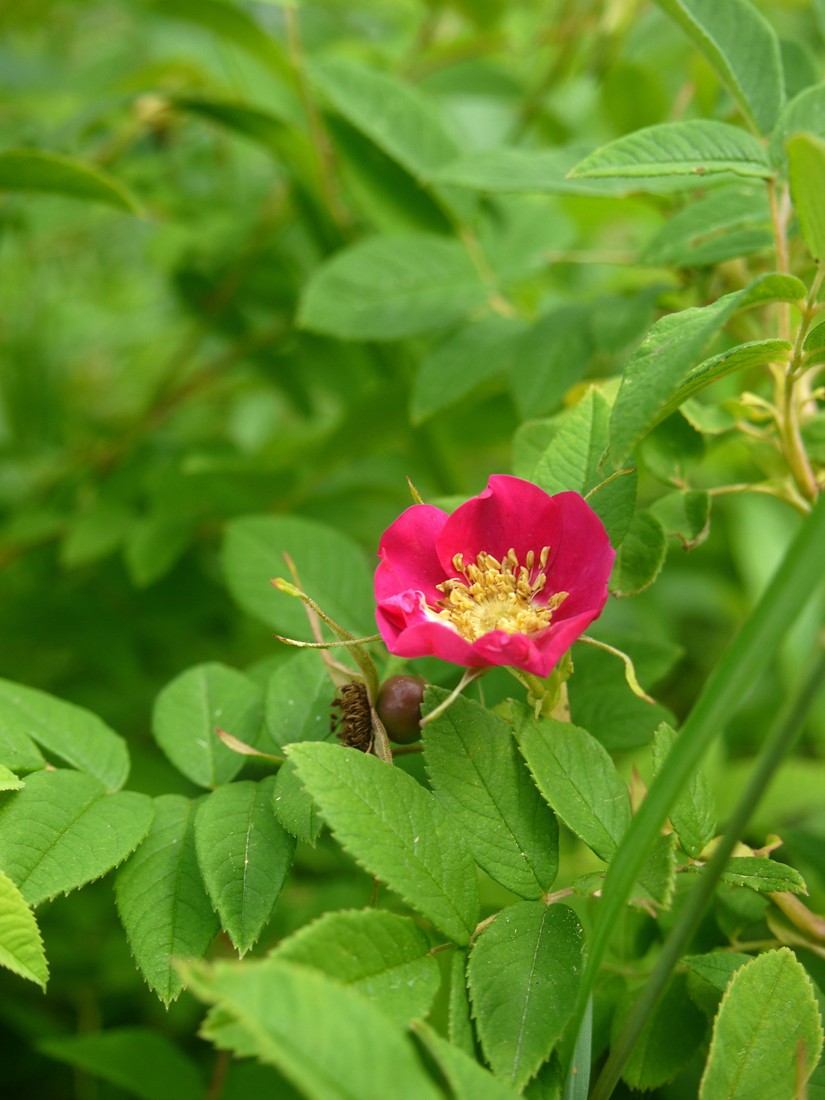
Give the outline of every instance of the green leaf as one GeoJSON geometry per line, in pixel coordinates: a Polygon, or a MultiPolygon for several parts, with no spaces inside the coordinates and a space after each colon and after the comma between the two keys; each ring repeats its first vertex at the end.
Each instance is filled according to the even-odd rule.
{"type": "Polygon", "coordinates": [[[773,362],[786,363],[794,346],[788,340],[771,338],[763,340],[748,342],[726,350],[705,360],[688,372],[684,380],[657,415],[657,420],[663,420],[680,408],[695,394],[709,385],[736,372],[758,366],[763,366],[773,362]]]}
{"type": "MultiPolygon", "coordinates": [[[[572,721],[587,730],[609,751],[625,751],[650,743],[658,723],[672,719],[670,712],[660,705],[652,705],[632,692],[627,682],[623,662],[613,655],[594,646],[578,642],[573,649],[574,675],[568,684],[572,721]],[[594,683],[599,685],[599,691],[592,690],[594,683]]],[[[648,690],[666,674],[682,653],[678,647],[633,635],[606,635],[600,632],[602,640],[628,654],[632,658],[640,684],[648,690]]]]}
{"type": "MultiPolygon", "coordinates": [[[[736,230],[770,226],[770,212],[768,200],[763,188],[757,189],[742,184],[718,189],[696,198],[675,214],[669,217],[655,237],[649,242],[642,255],[643,262],[654,265],[675,264],[682,267],[695,267],[708,265],[744,254],[736,230]]],[[[768,233],[768,242],[773,237],[768,233]]]]}
{"type": "Polygon", "coordinates": [[[116,1086],[141,1100],[202,1100],[205,1085],[197,1066],[163,1033],[146,1028],[128,1027],[78,1035],[43,1039],[37,1045],[38,1051],[116,1086]]]}
{"type": "Polygon", "coordinates": [[[24,782],[13,772],[4,765],[0,764],[0,791],[20,790],[24,785],[24,782]]]}
{"type": "Polygon", "coordinates": [[[664,177],[642,181],[624,176],[608,179],[570,178],[569,173],[588,153],[587,145],[576,144],[553,149],[537,151],[509,147],[474,150],[465,154],[433,173],[433,182],[494,194],[527,194],[623,196],[641,190],[668,192],[685,187],[685,180],[664,177]]]}
{"type": "Polygon", "coordinates": [[[425,1023],[418,1023],[415,1027],[415,1034],[420,1039],[446,1079],[456,1100],[516,1100],[518,1094],[502,1081],[494,1076],[467,1053],[446,1040],[425,1023]]]}
{"type": "Polygon", "coordinates": [[[624,597],[637,594],[652,585],[663,567],[667,552],[667,543],[665,533],[661,523],[651,511],[643,510],[635,513],[627,533],[618,551],[609,586],[614,594],[624,597]]]}
{"type": "Polygon", "coordinates": [[[388,1020],[403,1027],[428,1015],[440,984],[440,974],[437,962],[430,954],[430,941],[411,919],[380,910],[371,909],[327,913],[280,943],[270,955],[276,959],[317,969],[356,990],[379,1009],[388,1020]]]}
{"type": "Polygon", "coordinates": [[[786,146],[789,164],[789,174],[791,193],[802,236],[813,258],[819,263],[825,258],[825,216],[822,205],[822,197],[825,186],[825,141],[810,134],[797,134],[788,139],[786,146]]]}
{"type": "Polygon", "coordinates": [[[4,728],[0,741],[4,741],[10,750],[2,753],[4,763],[17,771],[44,766],[39,753],[34,758],[29,749],[30,739],[34,740],[47,752],[76,768],[95,776],[108,789],[118,789],[123,785],[129,773],[129,759],[125,741],[107,726],[100,718],[83,708],[56,698],[38,690],[5,680],[0,680],[0,722],[4,728]]]}
{"type": "Polygon", "coordinates": [[[126,505],[102,501],[91,508],[74,516],[60,548],[60,561],[64,569],[73,569],[98,561],[116,549],[122,542],[133,521],[133,513],[126,505]]]}
{"type": "Polygon", "coordinates": [[[330,706],[333,690],[328,673],[317,651],[302,651],[287,659],[272,673],[267,682],[265,702],[265,717],[267,729],[273,745],[280,752],[286,744],[296,741],[326,739],[330,737],[330,706]]]}
{"type": "Polygon", "coordinates": [[[275,776],[256,782],[237,782],[218,787],[199,805],[195,819],[195,847],[204,884],[224,929],[235,947],[242,955],[252,947],[271,916],[292,862],[295,842],[274,817],[272,802],[275,776]]]}
{"type": "Polygon", "coordinates": [[[19,976],[36,983],[45,989],[48,978],[48,965],[36,919],[16,885],[6,874],[0,871],[0,965],[9,969],[19,976]]]}
{"type": "Polygon", "coordinates": [[[782,165],[786,158],[785,144],[789,136],[800,133],[807,133],[825,139],[825,84],[821,83],[803,90],[786,104],[778,120],[770,141],[770,150],[772,158],[777,165],[782,165]]]}
{"type": "Polygon", "coordinates": [[[639,873],[638,882],[656,903],[664,909],[670,908],[675,890],[677,866],[676,839],[673,834],[657,837],[645,864],[639,873]]]}
{"type": "Polygon", "coordinates": [[[413,387],[410,414],[414,423],[419,423],[435,413],[465,398],[488,380],[505,376],[516,361],[525,325],[520,321],[495,315],[473,323],[460,329],[435,348],[421,363],[413,387]]]}
{"type": "Polygon", "coordinates": [[[741,952],[721,950],[702,955],[689,955],[682,959],[688,970],[688,991],[697,1006],[709,1016],[715,1016],[722,996],[736,970],[751,961],[751,956],[741,952]]]}
{"type": "Polygon", "coordinates": [[[631,813],[629,793],[605,749],[585,730],[566,722],[548,718],[537,720],[525,713],[516,731],[517,741],[541,793],[569,829],[578,836],[603,860],[610,861],[630,821],[631,813]]]}
{"type": "Polygon", "coordinates": [[[174,959],[202,956],[220,928],[205,890],[197,864],[194,837],[195,804],[180,795],[163,795],[155,800],[155,817],[150,832],[136,853],[118,873],[115,884],[117,907],[134,959],[148,984],[167,1005],[179,995],[183,983],[173,966],[174,959]]]}
{"type": "Polygon", "coordinates": [[[577,303],[556,308],[542,315],[521,338],[511,373],[511,387],[519,410],[524,416],[537,417],[558,409],[568,391],[584,375],[593,353],[593,343],[590,328],[590,312],[588,307],[577,303]]]}
{"type": "Polygon", "coordinates": [[[675,175],[700,176],[729,172],[743,177],[771,178],[773,171],[763,147],[756,138],[735,126],[710,120],[696,119],[672,123],[663,123],[644,128],[619,138],[599,148],[577,164],[570,173],[571,178],[607,178],[618,176],[642,178],[675,175]]]}
{"type": "Polygon", "coordinates": [[[769,134],[775,122],[785,99],[784,78],[778,38],[765,18],[749,0],[726,0],[721,4],[714,0],[656,0],[659,6],[681,27],[716,70],[739,104],[747,118],[760,133],[769,134]]]}
{"type": "Polygon", "coordinates": [[[291,761],[287,760],[279,769],[273,793],[273,810],[277,819],[286,830],[297,839],[313,846],[323,827],[323,820],[314,802],[303,786],[291,761]]]}
{"type": "Polygon", "coordinates": [[[559,429],[539,461],[532,479],[550,494],[572,490],[584,495],[604,480],[600,471],[601,461],[607,448],[610,411],[609,404],[598,390],[590,388],[581,400],[572,408],[565,411],[558,419],[559,429]]]}
{"type": "Polygon", "coordinates": [[[290,70],[289,65],[280,45],[273,38],[266,34],[260,25],[241,8],[224,0],[150,0],[151,7],[160,15],[193,24],[214,34],[244,51],[274,73],[289,79],[290,70]]]}
{"type": "MultiPolygon", "coordinates": [[[[461,829],[476,860],[494,880],[523,898],[538,898],[551,887],[558,870],[558,827],[554,816],[542,800],[518,752],[509,725],[487,709],[467,699],[458,698],[441,716],[426,725],[423,737],[426,767],[434,790],[451,818],[461,829]]],[[[425,695],[426,711],[445,698],[447,693],[430,688],[425,695]]]]}
{"type": "MultiPolygon", "coordinates": [[[[694,1057],[705,1035],[706,1017],[690,1000],[687,990],[687,981],[684,975],[676,975],[667,988],[655,1013],[651,1014],[622,1072],[622,1078],[632,1089],[647,1090],[658,1088],[674,1078],[694,1057]]],[[[623,1029],[634,999],[629,997],[613,1017],[612,1040],[615,1045],[623,1029]]]]}
{"type": "Polygon", "coordinates": [[[774,1100],[797,1096],[818,1062],[823,1043],[822,1026],[812,984],[803,967],[787,947],[765,953],[737,970],[723,998],[714,1025],[712,1042],[699,1093],[700,1100],[774,1100]]]}
{"type": "Polygon", "coordinates": [[[197,997],[215,1005],[203,1027],[203,1034],[220,1047],[255,1057],[278,1068],[309,1100],[400,1100],[439,1100],[440,1094],[426,1074],[408,1037],[359,993],[314,970],[270,958],[243,963],[187,964],[183,969],[188,986],[197,997]]]}
{"type": "Polygon", "coordinates": [[[304,606],[300,600],[275,590],[270,583],[273,577],[290,577],[283,555],[288,554],[296,566],[303,588],[328,615],[349,631],[360,634],[374,633],[375,628],[371,573],[367,568],[363,553],[356,543],[332,528],[301,517],[262,516],[244,516],[227,524],[222,552],[223,567],[230,592],[239,605],[257,620],[289,637],[312,640],[304,606]]]}
{"type": "Polygon", "coordinates": [[[159,508],[136,521],[129,529],[124,546],[124,558],[132,583],[139,588],[148,587],[166,575],[185,552],[193,538],[194,524],[192,518],[183,513],[173,512],[166,508],[159,508]]]}
{"type": "Polygon", "coordinates": [[[199,786],[213,788],[232,779],[243,767],[244,757],[222,743],[216,731],[221,728],[246,743],[256,743],[261,728],[263,703],[260,687],[240,672],[215,662],[189,668],[164,688],[157,697],[153,710],[152,729],[156,741],[176,768],[199,786]]]}
{"type": "Polygon", "coordinates": [[[477,924],[479,904],[475,865],[464,848],[463,841],[440,802],[409,775],[373,757],[342,746],[322,743],[301,743],[291,746],[288,756],[339,842],[369,873],[374,874],[458,944],[467,944],[477,924]]]}
{"type": "Polygon", "coordinates": [[[311,81],[340,114],[419,181],[426,181],[438,167],[458,156],[458,147],[439,117],[438,105],[415,85],[368,67],[350,58],[332,58],[312,63],[309,70],[311,81]]]}
{"type": "Polygon", "coordinates": [[[96,168],[69,157],[32,149],[17,149],[0,152],[0,191],[23,192],[45,192],[92,202],[102,203],[130,213],[140,214],[140,208],[135,198],[114,178],[96,168]]]}
{"type": "Polygon", "coordinates": [[[261,108],[234,101],[190,96],[174,96],[170,103],[177,110],[210,121],[233,133],[249,139],[270,152],[279,151],[287,131],[288,119],[261,108]]]}
{"type": "Polygon", "coordinates": [[[350,340],[395,340],[434,330],[457,322],[486,303],[488,292],[465,249],[457,241],[430,234],[414,234],[402,236],[385,236],[364,240],[341,250],[317,268],[304,288],[299,307],[298,323],[304,329],[350,340]]]}
{"type": "Polygon", "coordinates": [[[0,749],[0,759],[6,767],[14,772],[25,773],[38,770],[45,767],[46,761],[34,742],[17,723],[13,724],[8,711],[3,706],[1,689],[0,692],[0,749]]]}
{"type": "Polygon", "coordinates": [[[480,1040],[485,1055],[496,1075],[506,1079],[519,1092],[548,1057],[568,1022],[579,986],[583,965],[584,933],[573,910],[562,904],[546,905],[539,901],[526,901],[505,907],[478,937],[471,951],[468,972],[470,992],[480,1040]]]}
{"type": "MultiPolygon", "coordinates": [[[[716,834],[717,822],[715,801],[706,777],[701,770],[697,770],[691,776],[678,799],[671,808],[669,815],[671,823],[684,850],[692,857],[699,858],[703,850],[716,834]]],[[[660,771],[677,738],[675,730],[665,722],[658,727],[653,744],[654,775],[660,771]]]]}
{"type": "MultiPolygon", "coordinates": [[[[769,859],[753,856],[730,857],[720,880],[732,886],[748,887],[758,893],[786,892],[806,894],[807,890],[804,880],[796,869],[769,859]]],[[[696,865],[691,865],[691,869],[701,870],[696,865]]]]}
{"type": "Polygon", "coordinates": [[[451,954],[449,965],[449,985],[447,1015],[447,1036],[451,1045],[459,1049],[475,1060],[477,1052],[477,1045],[472,1023],[469,996],[466,981],[468,950],[455,949],[451,954]]]}
{"type": "MultiPolygon", "coordinates": [[[[708,306],[691,308],[678,313],[667,315],[656,322],[626,366],[611,417],[611,448],[614,463],[619,464],[670,407],[671,400],[686,380],[707,343],[737,311],[767,301],[804,302],[807,293],[804,284],[793,276],[770,274],[759,277],[742,290],[727,295],[708,306]]],[[[680,393],[680,400],[684,400],[702,386],[705,381],[680,393]]]]}
{"type": "Polygon", "coordinates": [[[55,770],[37,772],[29,776],[23,789],[7,796],[0,806],[0,866],[14,881],[29,904],[34,906],[61,893],[66,893],[100,877],[127,857],[145,836],[152,820],[152,803],[148,796],[128,791],[109,794],[98,780],[82,772],[55,770]]]}

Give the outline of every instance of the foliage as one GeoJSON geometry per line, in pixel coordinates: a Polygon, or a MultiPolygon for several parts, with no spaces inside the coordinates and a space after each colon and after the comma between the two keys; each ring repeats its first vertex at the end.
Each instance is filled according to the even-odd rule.
{"type": "Polygon", "coordinates": [[[0,570],[0,1023],[9,1096],[409,1098],[602,1100],[615,1093],[787,1100],[824,1091],[825,711],[822,650],[825,447],[822,310],[825,5],[779,0],[358,1],[316,0],[25,0],[0,12],[5,124],[0,157],[0,570]],[[585,498],[616,550],[606,610],[544,680],[521,667],[461,671],[430,654],[405,660],[376,643],[372,572],[380,537],[413,499],[451,513],[499,472],[585,498]],[[377,686],[402,672],[425,679],[421,740],[390,744],[377,686]]]}

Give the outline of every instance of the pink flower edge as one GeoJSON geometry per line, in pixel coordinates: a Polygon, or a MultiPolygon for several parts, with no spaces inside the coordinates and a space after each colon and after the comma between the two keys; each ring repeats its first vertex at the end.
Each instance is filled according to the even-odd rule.
{"type": "Polygon", "coordinates": [[[582,632],[600,615],[608,596],[608,582],[615,554],[601,520],[580,494],[571,491],[551,495],[532,483],[506,475],[492,475],[485,490],[450,514],[430,505],[412,505],[384,532],[379,545],[379,563],[375,576],[376,616],[380,634],[391,653],[408,658],[433,656],[471,669],[509,665],[545,678],[582,632]],[[549,546],[544,587],[531,598],[532,607],[542,608],[555,593],[569,593],[546,627],[529,634],[496,629],[471,640],[438,613],[444,594],[437,586],[451,579],[461,579],[453,563],[456,554],[462,554],[464,562],[474,562],[482,550],[500,561],[513,549],[520,564],[524,564],[531,549],[537,563],[543,548],[549,546]]]}

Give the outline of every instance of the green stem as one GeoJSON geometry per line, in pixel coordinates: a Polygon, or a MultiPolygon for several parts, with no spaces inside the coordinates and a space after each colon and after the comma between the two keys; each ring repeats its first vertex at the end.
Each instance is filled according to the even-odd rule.
{"type": "Polygon", "coordinates": [[[613,930],[631,894],[634,882],[671,807],[716,736],[722,731],[775,654],[778,643],[822,580],[822,547],[825,543],[825,494],[813,508],[759,602],[711,674],[701,694],[685,722],[680,735],[633,820],[608,871],[604,884],[602,900],[589,946],[588,959],[572,1021],[572,1032],[576,1034],[613,930]]]}
{"type": "Polygon", "coordinates": [[[689,897],[664,945],[653,971],[634,1006],[618,1041],[614,1046],[591,1095],[591,1100],[608,1100],[619,1080],[622,1071],[649,1017],[657,1005],[674,969],[691,939],[709,902],[728,861],[752,814],[779,765],[799,734],[806,716],[825,680],[825,650],[821,648],[799,692],[784,709],[767,737],[749,782],[734,811],[714,853],[689,897]]]}

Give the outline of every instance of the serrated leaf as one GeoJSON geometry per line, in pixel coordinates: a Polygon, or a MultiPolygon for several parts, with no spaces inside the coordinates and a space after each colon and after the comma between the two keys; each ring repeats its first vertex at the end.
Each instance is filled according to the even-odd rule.
{"type": "Polygon", "coordinates": [[[666,910],[672,903],[675,887],[677,865],[676,840],[673,834],[657,837],[643,868],[639,872],[638,881],[656,903],[666,910]]]}
{"type": "Polygon", "coordinates": [[[310,79],[340,114],[419,181],[426,181],[437,168],[457,156],[458,146],[439,118],[438,105],[416,86],[369,67],[350,58],[332,58],[314,62],[310,68],[310,79]]]}
{"type": "Polygon", "coordinates": [[[309,1100],[387,1100],[439,1100],[440,1094],[424,1071],[409,1039],[358,993],[317,971],[271,959],[234,964],[188,964],[184,969],[188,987],[199,998],[215,1005],[203,1028],[203,1034],[220,1047],[255,1057],[278,1068],[309,1100]]]}
{"type": "Polygon", "coordinates": [[[45,766],[46,762],[33,740],[17,724],[11,725],[7,712],[1,711],[2,719],[0,723],[0,758],[6,767],[14,772],[26,773],[38,770],[45,766]]]}
{"type": "Polygon", "coordinates": [[[273,810],[277,819],[286,830],[297,839],[313,846],[323,827],[323,820],[316,805],[304,788],[291,761],[287,760],[279,769],[273,792],[273,810]]]}
{"type": "MultiPolygon", "coordinates": [[[[676,177],[640,180],[626,177],[603,179],[570,178],[569,172],[588,154],[588,148],[582,143],[546,150],[529,150],[510,147],[473,150],[438,169],[432,176],[434,182],[495,194],[536,194],[623,196],[642,189],[665,193],[686,188],[686,180],[676,177]]],[[[699,185],[701,177],[690,185],[699,185]]]]}
{"type": "Polygon", "coordinates": [[[813,258],[820,263],[825,257],[825,216],[822,205],[822,195],[825,190],[825,141],[810,134],[795,134],[786,143],[789,166],[789,177],[792,198],[802,236],[813,258]]]}
{"type": "Polygon", "coordinates": [[[799,133],[808,133],[820,138],[825,138],[825,84],[820,83],[803,90],[787,103],[781,113],[771,136],[770,147],[771,156],[775,163],[781,165],[785,159],[785,143],[791,135],[799,133]]]}
{"type": "Polygon", "coordinates": [[[494,1076],[467,1053],[446,1040],[426,1024],[420,1023],[415,1026],[415,1034],[423,1043],[445,1077],[456,1100],[516,1100],[518,1094],[502,1081],[494,1076]]]}
{"type": "Polygon", "coordinates": [[[611,577],[610,588],[614,594],[624,597],[637,594],[652,585],[663,567],[667,552],[667,543],[665,533],[661,523],[650,510],[636,511],[618,552],[611,577]]]}
{"type": "MultiPolygon", "coordinates": [[[[611,448],[614,463],[619,464],[670,407],[671,400],[686,380],[708,342],[737,311],[768,300],[799,302],[805,301],[806,288],[797,278],[780,274],[761,275],[744,289],[727,295],[708,306],[691,308],[662,318],[655,323],[625,368],[611,417],[611,448]]],[[[704,384],[680,393],[680,400],[684,400],[704,384]]]]}
{"type": "Polygon", "coordinates": [[[636,503],[638,476],[635,468],[628,468],[610,476],[592,489],[587,495],[587,502],[601,519],[613,548],[619,548],[631,527],[636,503]]]}
{"type": "Polygon", "coordinates": [[[566,722],[548,718],[537,720],[525,714],[515,730],[518,745],[543,796],[570,830],[578,836],[603,860],[610,861],[630,821],[631,813],[629,793],[605,749],[585,730],[566,722]]]}
{"type": "Polygon", "coordinates": [[[48,978],[48,965],[43,946],[42,939],[35,917],[15,883],[0,870],[0,965],[11,970],[19,976],[36,983],[45,989],[48,978]]]}
{"type": "Polygon", "coordinates": [[[215,663],[207,663],[186,670],[163,689],[155,701],[152,718],[152,732],[159,745],[170,760],[181,772],[198,785],[211,788],[230,781],[241,769],[245,758],[221,743],[216,729],[223,728],[241,741],[254,744],[258,739],[262,723],[263,701],[261,689],[240,671],[215,663]]]}
{"type": "Polygon", "coordinates": [[[515,361],[511,371],[511,388],[520,412],[525,416],[534,417],[555,411],[562,404],[565,394],[584,375],[593,352],[593,343],[589,321],[589,307],[576,303],[551,310],[541,316],[520,338],[515,361]]]}
{"type": "MultiPolygon", "coordinates": [[[[650,1014],[622,1071],[622,1078],[632,1089],[649,1090],[660,1087],[672,1079],[692,1060],[704,1037],[706,1029],[706,1018],[688,997],[686,977],[677,973],[668,985],[655,1012],[650,1014]]],[[[620,1035],[631,1009],[634,998],[628,997],[613,1017],[612,1040],[614,1045],[620,1035]]]]}
{"type": "Polygon", "coordinates": [[[295,842],[275,818],[272,803],[275,776],[256,783],[245,781],[218,787],[199,805],[195,818],[195,846],[203,881],[223,928],[238,951],[243,954],[251,948],[271,916],[292,862],[295,842]]]}
{"type": "Polygon", "coordinates": [[[0,740],[9,751],[3,752],[3,762],[12,769],[29,770],[33,762],[35,768],[44,766],[39,753],[33,759],[28,747],[32,739],[49,753],[74,767],[95,776],[108,789],[118,789],[123,785],[129,773],[129,758],[125,741],[90,711],[37,690],[6,680],[0,680],[0,722],[4,728],[0,740]]]}
{"type": "Polygon", "coordinates": [[[141,1100],[202,1100],[205,1085],[196,1064],[162,1033],[145,1028],[129,1027],[79,1035],[43,1039],[37,1045],[38,1051],[112,1084],[141,1100]]]}
{"type": "Polygon", "coordinates": [[[699,1090],[699,1100],[775,1100],[797,1096],[819,1060],[823,1042],[822,1025],[811,981],[802,966],[787,947],[765,953],[737,970],[723,998],[714,1025],[710,1050],[699,1090]]]}
{"type": "Polygon", "coordinates": [[[536,466],[533,480],[550,494],[572,490],[584,495],[601,482],[600,463],[607,447],[610,410],[609,404],[598,390],[591,388],[577,404],[563,413],[558,420],[559,429],[536,466]]]}
{"type": "Polygon", "coordinates": [[[3,765],[0,765],[0,791],[19,790],[24,786],[24,782],[12,771],[3,765]]]}
{"type": "Polygon", "coordinates": [[[452,1045],[474,1059],[477,1054],[477,1046],[471,1018],[471,1011],[466,980],[466,971],[468,955],[468,950],[455,949],[451,954],[449,965],[449,986],[447,1012],[447,1037],[452,1045]]]}
{"type": "Polygon", "coordinates": [[[506,1079],[519,1092],[549,1056],[571,1015],[583,969],[584,933],[573,910],[562,904],[548,906],[539,901],[528,901],[505,907],[479,936],[471,950],[468,971],[470,992],[481,1046],[495,1074],[506,1079]]]}
{"type": "Polygon", "coordinates": [[[699,176],[730,172],[744,177],[771,178],[773,171],[763,147],[754,136],[734,126],[710,120],[695,119],[671,123],[663,123],[641,129],[619,138],[597,149],[577,164],[569,174],[571,178],[608,178],[618,176],[641,178],[675,175],[699,176]]]}
{"type": "Polygon", "coordinates": [[[669,218],[644,250],[642,258],[645,263],[659,265],[674,263],[679,266],[692,267],[718,262],[727,256],[743,255],[739,238],[732,247],[728,242],[735,231],[754,226],[770,226],[770,210],[767,196],[762,188],[758,190],[744,186],[723,187],[697,198],[669,218]],[[711,248],[717,248],[719,252],[710,252],[711,248]]]}
{"type": "MultiPolygon", "coordinates": [[[[715,800],[705,775],[700,769],[691,775],[678,799],[671,808],[669,818],[684,850],[692,857],[698,858],[706,846],[716,834],[717,822],[715,800]]],[[[660,771],[677,738],[676,730],[663,722],[658,728],[653,743],[654,775],[660,771]]]]}
{"type": "Polygon", "coordinates": [[[690,370],[671,398],[662,408],[657,416],[657,420],[663,420],[677,410],[695,394],[709,385],[733,373],[756,366],[763,366],[773,362],[786,363],[794,346],[788,340],[770,338],[741,344],[709,358],[690,370]]]}
{"type": "Polygon", "coordinates": [[[746,116],[761,133],[769,134],[775,122],[785,99],[784,77],[778,37],[764,17],[749,0],[725,0],[724,4],[713,0],[656,0],[657,4],[682,28],[715,69],[736,99],[746,116]]]}
{"type": "Polygon", "coordinates": [[[141,846],[116,877],[115,890],[118,911],[134,958],[149,987],[168,1005],[179,995],[183,984],[172,962],[176,959],[202,956],[219,930],[219,924],[206,893],[197,864],[194,837],[195,804],[180,795],[163,795],[155,800],[155,815],[151,830],[141,846]]]}
{"type": "Polygon", "coordinates": [[[441,803],[410,776],[376,758],[342,746],[320,743],[303,743],[290,746],[289,758],[338,840],[366,870],[385,881],[387,885],[458,944],[467,944],[477,924],[479,904],[475,865],[441,803]]]}
{"type": "MultiPolygon", "coordinates": [[[[426,768],[434,790],[453,821],[458,824],[477,862],[499,883],[523,898],[538,898],[551,887],[558,869],[558,829],[555,817],[542,800],[518,752],[509,725],[487,709],[467,699],[459,698],[440,716],[426,725],[423,738],[426,768]]],[[[425,696],[425,710],[429,710],[448,693],[429,688],[425,696]]]]}
{"type": "Polygon", "coordinates": [[[125,859],[137,846],[146,834],[152,819],[152,802],[148,796],[130,791],[109,794],[98,780],[82,772],[55,770],[36,772],[29,776],[23,789],[7,796],[0,806],[0,866],[14,881],[29,904],[34,906],[61,893],[66,893],[100,877],[125,859]]]}
{"type": "Polygon", "coordinates": [[[411,919],[380,910],[371,909],[327,913],[280,943],[271,954],[272,958],[317,969],[356,990],[379,1009],[387,1019],[403,1027],[428,1015],[440,984],[440,974],[437,962],[429,953],[430,941],[411,919]]]}
{"type": "Polygon", "coordinates": [[[730,858],[721,877],[721,881],[733,886],[747,887],[758,893],[787,892],[798,894],[807,894],[807,889],[803,878],[795,868],[767,859],[755,856],[739,856],[730,858]]]}
{"type": "Polygon", "coordinates": [[[261,516],[242,517],[227,524],[222,553],[222,564],[230,592],[238,604],[258,621],[289,637],[313,640],[302,601],[275,590],[271,584],[272,577],[290,577],[284,555],[288,554],[296,566],[303,588],[328,615],[346,629],[358,634],[374,633],[372,580],[363,553],[354,541],[325,525],[297,516],[261,516]]]}
{"type": "Polygon", "coordinates": [[[432,234],[411,234],[400,236],[385,236],[364,240],[341,250],[317,268],[303,290],[298,313],[298,323],[303,329],[349,340],[395,340],[431,331],[458,322],[487,301],[489,290],[482,282],[468,254],[459,242],[432,234]]]}
{"type": "Polygon", "coordinates": [[[523,322],[495,315],[480,320],[460,329],[435,348],[421,363],[413,386],[410,414],[414,423],[419,423],[436,413],[466,397],[488,380],[505,376],[515,362],[525,326],[523,322]]]}
{"type": "Polygon", "coordinates": [[[715,1016],[722,995],[736,970],[751,961],[752,956],[740,952],[721,950],[702,955],[687,955],[682,960],[688,971],[688,993],[700,1009],[710,1016],[715,1016]]]}
{"type": "Polygon", "coordinates": [[[330,737],[330,705],[334,691],[326,669],[317,651],[303,651],[289,658],[272,673],[267,682],[265,697],[265,718],[268,734],[274,746],[281,752],[284,745],[295,741],[325,739],[330,737]]]}
{"type": "Polygon", "coordinates": [[[102,203],[130,213],[139,213],[140,209],[136,200],[121,183],[103,171],[73,158],[32,149],[17,149],[0,152],[0,191],[51,193],[90,202],[102,203]]]}

